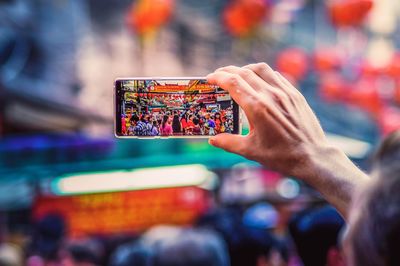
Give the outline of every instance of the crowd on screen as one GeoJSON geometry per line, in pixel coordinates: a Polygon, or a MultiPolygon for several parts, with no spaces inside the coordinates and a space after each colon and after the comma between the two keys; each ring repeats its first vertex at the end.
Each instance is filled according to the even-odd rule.
{"type": "Polygon", "coordinates": [[[122,135],[129,136],[182,136],[205,135],[215,135],[221,133],[232,133],[234,128],[233,115],[232,106],[225,109],[217,107],[210,108],[197,106],[197,107],[180,110],[168,110],[165,108],[159,108],[139,113],[127,110],[129,113],[121,117],[121,129],[122,135]]]}

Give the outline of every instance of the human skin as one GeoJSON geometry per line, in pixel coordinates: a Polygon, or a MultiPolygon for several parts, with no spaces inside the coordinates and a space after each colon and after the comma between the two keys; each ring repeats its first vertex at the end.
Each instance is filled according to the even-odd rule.
{"type": "Polygon", "coordinates": [[[342,151],[328,143],[318,120],[302,94],[285,78],[265,63],[257,63],[242,67],[230,66],[220,68],[207,76],[208,82],[219,86],[228,91],[234,100],[240,105],[247,117],[250,125],[250,132],[246,136],[224,133],[211,137],[209,141],[211,145],[242,156],[258,162],[264,166],[288,176],[292,176],[307,183],[316,189],[347,219],[351,201],[356,189],[369,181],[369,177],[354,165],[342,151]]]}

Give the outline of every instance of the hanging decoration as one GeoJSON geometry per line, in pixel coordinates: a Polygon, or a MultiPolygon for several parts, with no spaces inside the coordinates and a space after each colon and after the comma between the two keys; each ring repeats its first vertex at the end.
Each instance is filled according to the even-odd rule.
{"type": "Polygon", "coordinates": [[[330,102],[335,101],[340,101],[344,100],[344,95],[346,95],[346,91],[348,91],[349,87],[348,83],[347,83],[339,73],[333,72],[323,74],[320,80],[320,84],[319,89],[321,97],[325,100],[330,102]]]}
{"type": "Polygon", "coordinates": [[[137,0],[132,6],[128,12],[127,17],[127,23],[130,28],[135,32],[140,35],[151,35],[156,32],[169,21],[173,13],[175,2],[174,0],[137,0]]]}
{"type": "Polygon", "coordinates": [[[361,76],[372,77],[376,77],[384,72],[384,68],[383,67],[379,67],[372,64],[366,60],[365,60],[361,62],[360,67],[360,72],[361,76]]]}
{"type": "Polygon", "coordinates": [[[334,48],[323,48],[321,49],[317,49],[314,53],[313,60],[314,58],[314,67],[316,71],[321,72],[332,71],[336,70],[340,68],[342,64],[342,59],[340,53],[334,48]]]}
{"type": "Polygon", "coordinates": [[[373,0],[331,0],[327,2],[328,8],[328,12],[334,25],[337,27],[342,27],[357,26],[361,25],[369,13],[373,6],[373,0]]]}
{"type": "Polygon", "coordinates": [[[400,77],[400,52],[397,52],[392,58],[388,66],[387,67],[386,73],[390,76],[396,79],[400,77]]]}
{"type": "Polygon", "coordinates": [[[385,107],[380,114],[380,116],[378,120],[383,135],[386,135],[400,129],[400,109],[393,107],[385,107]]]}
{"type": "Polygon", "coordinates": [[[234,0],[224,9],[222,17],[223,23],[227,30],[232,36],[237,37],[245,37],[252,33],[264,20],[267,15],[270,11],[271,5],[268,0],[234,0]]]}
{"type": "Polygon", "coordinates": [[[382,109],[383,105],[382,99],[380,97],[377,85],[375,79],[370,77],[364,77],[357,82],[346,94],[347,101],[351,104],[358,106],[363,109],[367,111],[371,114],[375,116],[379,114],[382,109]]]}
{"type": "Polygon", "coordinates": [[[308,66],[308,57],[305,51],[299,48],[289,48],[280,52],[277,57],[276,62],[276,67],[278,71],[284,74],[288,75],[296,81],[296,82],[304,78],[308,69],[307,64],[308,66]]]}
{"type": "Polygon", "coordinates": [[[394,96],[393,98],[395,103],[400,106],[400,76],[396,81],[395,79],[395,83],[394,96]]]}

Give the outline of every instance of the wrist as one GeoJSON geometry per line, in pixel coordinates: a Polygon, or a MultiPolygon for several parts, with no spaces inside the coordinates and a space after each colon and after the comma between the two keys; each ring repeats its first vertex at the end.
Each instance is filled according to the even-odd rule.
{"type": "Polygon", "coordinates": [[[336,147],[329,145],[324,145],[313,148],[308,154],[307,161],[305,165],[305,169],[300,177],[304,181],[313,186],[317,187],[328,180],[333,179],[346,179],[350,183],[355,183],[360,184],[368,181],[369,177],[352,162],[343,151],[336,147]]]}
{"type": "Polygon", "coordinates": [[[312,181],[319,178],[321,175],[325,175],[333,171],[336,164],[343,164],[343,162],[349,160],[342,150],[330,145],[326,144],[317,146],[307,149],[305,158],[305,162],[301,170],[298,174],[299,178],[308,183],[313,183],[312,181]]]}
{"type": "Polygon", "coordinates": [[[354,164],[351,161],[341,150],[335,147],[326,145],[328,146],[321,146],[312,150],[309,154],[305,169],[300,178],[322,194],[326,200],[339,210],[339,211],[345,218],[348,212],[349,205],[357,189],[361,186],[363,186],[369,182],[370,178],[354,164]]]}

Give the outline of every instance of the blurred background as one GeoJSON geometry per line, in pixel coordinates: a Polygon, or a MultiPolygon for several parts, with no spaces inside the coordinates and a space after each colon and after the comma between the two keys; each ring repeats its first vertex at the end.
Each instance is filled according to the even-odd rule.
{"type": "MultiPolygon", "coordinates": [[[[372,155],[378,142],[386,135],[400,127],[400,2],[396,0],[159,0],[0,0],[0,242],[0,265],[79,265],[82,261],[91,265],[135,265],[117,263],[130,246],[143,238],[142,234],[155,226],[171,225],[152,234],[158,237],[171,237],[171,231],[184,228],[207,228],[219,234],[226,245],[232,265],[303,265],[328,265],[306,263],[295,243],[306,243],[300,237],[314,229],[314,220],[333,230],[333,242],[327,246],[334,246],[343,222],[335,211],[326,206],[319,194],[299,181],[262,168],[258,164],[211,147],[206,140],[182,139],[160,140],[116,140],[113,134],[113,82],[116,77],[151,76],[203,76],[224,65],[243,65],[256,62],[267,62],[282,73],[302,91],[315,111],[331,142],[342,149],[365,171],[370,169],[372,155]]],[[[243,135],[249,131],[245,123],[243,135]]],[[[308,247],[318,250],[311,242],[308,247]]]]}

